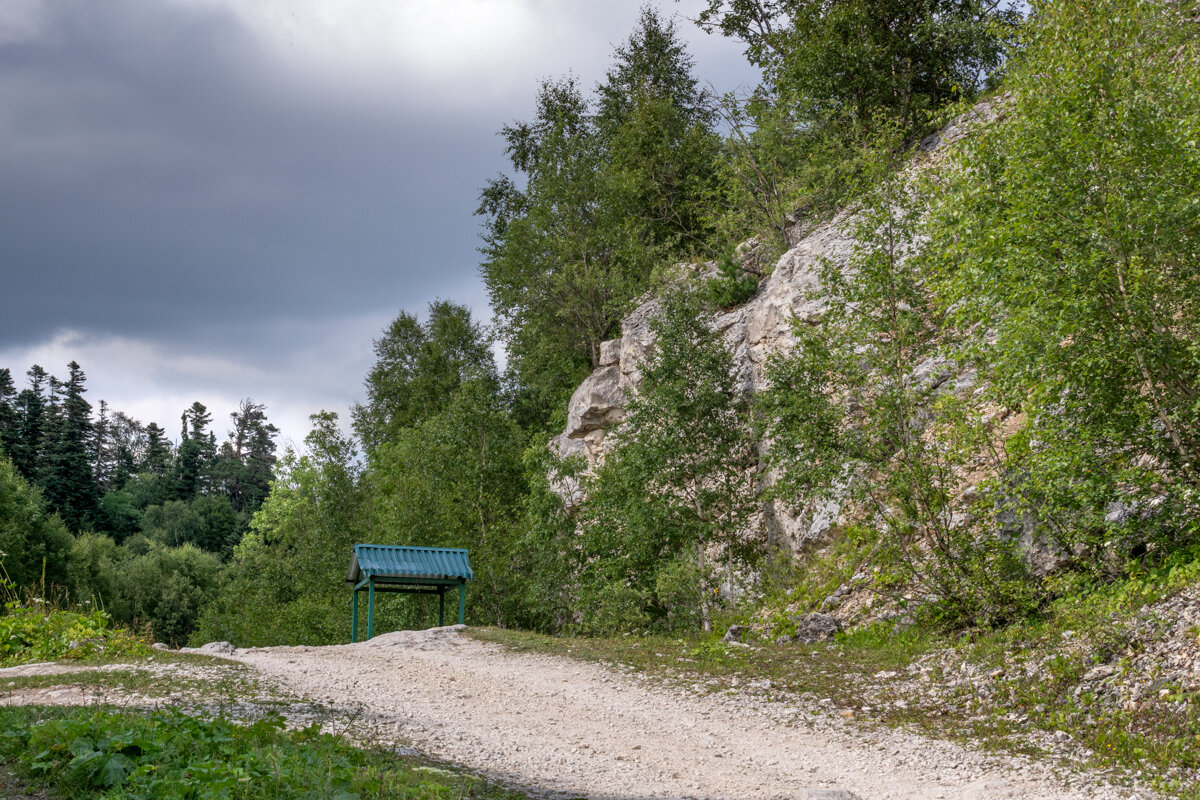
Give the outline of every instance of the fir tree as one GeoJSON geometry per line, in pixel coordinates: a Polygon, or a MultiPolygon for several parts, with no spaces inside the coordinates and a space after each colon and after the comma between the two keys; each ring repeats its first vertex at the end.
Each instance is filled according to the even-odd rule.
{"type": "Polygon", "coordinates": [[[68,365],[69,375],[67,382],[60,382],[51,377],[52,395],[51,412],[46,420],[54,424],[44,426],[45,456],[40,482],[45,491],[47,501],[59,514],[70,529],[76,530],[94,518],[97,509],[98,495],[92,467],[93,455],[91,445],[93,426],[91,419],[91,406],[84,398],[86,377],[79,364],[73,361],[68,365]]]}
{"type": "Polygon", "coordinates": [[[169,473],[171,465],[171,447],[164,430],[155,422],[151,422],[146,425],[145,434],[146,438],[145,449],[141,459],[138,463],[138,470],[155,474],[161,478],[165,478],[169,473]]]}
{"type": "Polygon", "coordinates": [[[9,368],[2,368],[0,372],[0,451],[10,457],[19,440],[19,419],[15,402],[17,394],[9,368]]]}
{"type": "Polygon", "coordinates": [[[43,428],[46,404],[45,389],[49,377],[43,368],[35,364],[27,372],[29,387],[18,394],[15,401],[15,406],[17,417],[17,435],[10,454],[15,468],[26,481],[37,482],[40,456],[42,448],[43,428]]]}

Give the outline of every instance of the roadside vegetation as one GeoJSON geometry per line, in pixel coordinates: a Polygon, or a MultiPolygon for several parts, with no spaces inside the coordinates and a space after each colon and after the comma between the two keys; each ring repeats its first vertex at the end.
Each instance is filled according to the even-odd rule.
{"type": "MultiPolygon", "coordinates": [[[[1193,653],[1200,630],[1172,628],[1200,578],[1200,14],[1194,0],[1043,0],[1022,16],[1011,5],[972,0],[787,0],[767,3],[711,0],[695,22],[740,42],[763,79],[748,95],[718,97],[703,88],[673,20],[647,6],[595,88],[569,76],[536,87],[534,115],[500,131],[510,173],[486,179],[478,202],[484,229],[481,270],[497,323],[485,329],[464,305],[438,300],[422,316],[403,311],[374,343],[376,359],[347,433],[335,412],[321,411],[303,449],[276,457],[263,408],[246,401],[220,449],[203,405],[185,411],[180,445],[166,448],[160,428],[89,414],[78,364],[65,382],[32,370],[26,392],[0,370],[0,562],[23,599],[57,589],[85,611],[44,612],[30,599],[0,615],[5,662],[134,648],[136,638],[102,631],[109,616],[162,642],[229,640],[239,645],[342,643],[349,638],[345,565],[353,543],[469,547],[477,581],[469,587],[468,620],[490,639],[715,680],[714,689],[756,681],[862,716],[1022,749],[1086,748],[1086,758],[1151,775],[1162,787],[1197,797],[1197,687],[1179,680],[1157,641],[1193,653]],[[796,346],[770,360],[767,392],[747,398],[713,320],[754,295],[780,253],[842,210],[859,243],[845,268],[821,264],[822,318],[795,328],[796,346]],[[655,341],[601,466],[551,454],[573,388],[601,362],[624,316],[652,294],[659,301],[649,323],[655,341]],[[799,513],[836,503],[842,520],[803,553],[782,552],[743,532],[765,500],[799,513]],[[826,644],[784,644],[802,614],[835,611],[852,629],[826,644]],[[967,135],[930,156],[920,143],[947,123],[977,114],[967,135]],[[732,622],[751,631],[746,648],[717,641],[732,622]]],[[[436,612],[427,597],[382,601],[378,629],[429,626],[436,612]]]]}
{"type": "Polygon", "coordinates": [[[365,749],[351,745],[344,736],[321,732],[319,725],[289,731],[282,716],[268,716],[248,724],[221,717],[204,719],[171,710],[144,714],[92,709],[29,708],[0,709],[0,757],[31,790],[45,790],[53,796],[72,798],[214,800],[221,798],[288,800],[368,800],[372,798],[414,800],[498,800],[523,797],[470,776],[383,749],[365,749]]]}

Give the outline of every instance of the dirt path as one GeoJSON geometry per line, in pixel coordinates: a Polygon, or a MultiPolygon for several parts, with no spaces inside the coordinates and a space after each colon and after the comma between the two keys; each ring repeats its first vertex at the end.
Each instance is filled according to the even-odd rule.
{"type": "Polygon", "coordinates": [[[593,665],[557,657],[514,653],[445,628],[383,635],[366,643],[333,647],[284,647],[240,650],[230,657],[255,667],[306,698],[345,710],[361,706],[366,717],[382,730],[401,736],[429,755],[452,761],[498,778],[568,796],[596,798],[860,798],[864,800],[1094,800],[1155,795],[1115,789],[1079,772],[1065,779],[1045,764],[1009,757],[987,756],[952,745],[894,731],[869,731],[783,704],[725,695],[698,695],[593,665]]]}

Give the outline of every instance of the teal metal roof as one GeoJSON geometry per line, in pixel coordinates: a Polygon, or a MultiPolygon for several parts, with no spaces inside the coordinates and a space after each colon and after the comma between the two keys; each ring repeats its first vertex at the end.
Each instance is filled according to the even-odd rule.
{"type": "Polygon", "coordinates": [[[469,564],[467,549],[356,544],[353,549],[347,580],[348,584],[355,585],[369,577],[386,580],[408,578],[438,580],[473,580],[473,573],[469,564]]]}

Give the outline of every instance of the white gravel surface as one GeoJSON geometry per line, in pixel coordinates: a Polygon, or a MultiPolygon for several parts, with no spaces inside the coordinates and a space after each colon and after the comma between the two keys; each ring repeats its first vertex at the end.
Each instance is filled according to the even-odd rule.
{"type": "Polygon", "coordinates": [[[873,729],[779,702],[721,694],[701,695],[595,665],[559,657],[517,653],[463,636],[453,627],[383,635],[363,644],[327,647],[280,647],[239,650],[229,657],[253,666],[309,700],[346,711],[362,704],[364,715],[380,729],[408,741],[430,756],[455,762],[498,779],[555,795],[597,798],[860,798],[864,800],[1103,800],[1157,795],[1109,786],[1094,776],[1019,758],[992,756],[902,732],[873,729]]]}

